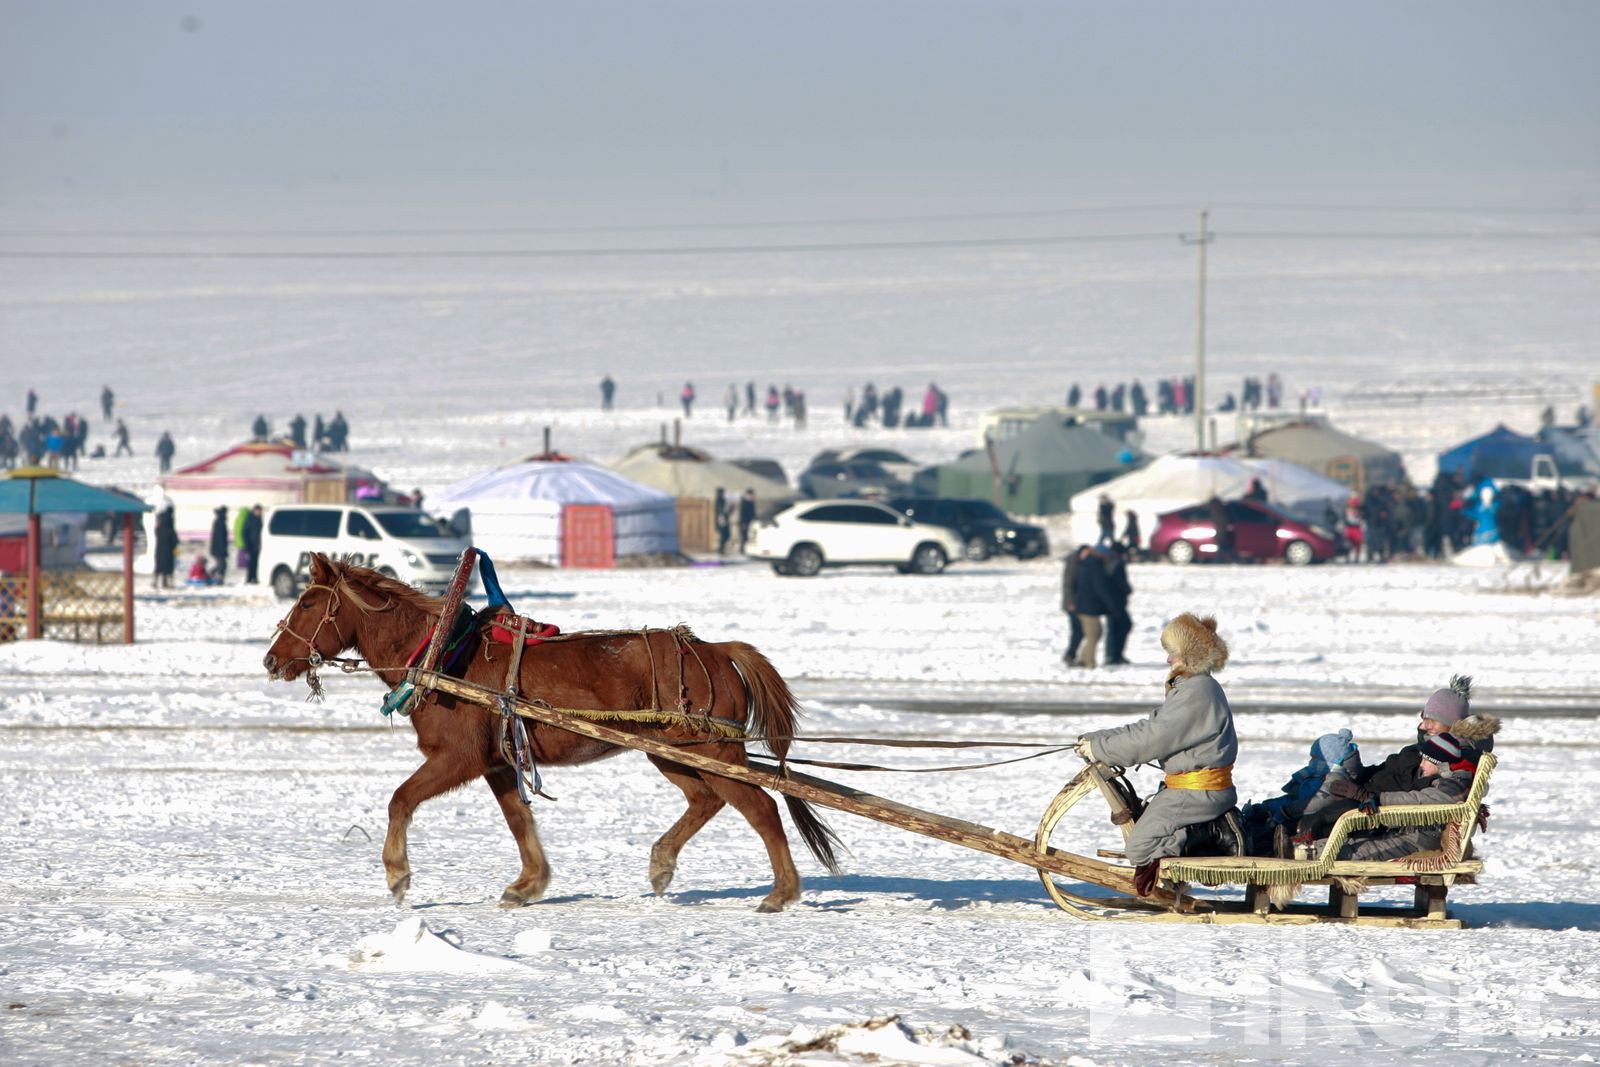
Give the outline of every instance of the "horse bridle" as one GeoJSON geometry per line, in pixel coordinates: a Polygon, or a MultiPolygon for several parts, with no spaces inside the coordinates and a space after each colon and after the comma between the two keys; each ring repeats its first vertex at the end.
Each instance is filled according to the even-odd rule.
{"type": "Polygon", "coordinates": [[[315,642],[324,626],[331,624],[340,642],[340,650],[350,646],[337,625],[336,616],[341,606],[337,586],[311,582],[297,600],[296,607],[305,594],[317,589],[326,590],[329,595],[323,614],[309,639],[294,630],[289,624],[291,612],[278,622],[273,635],[281,632],[297,639],[307,646],[310,655],[303,657],[313,671],[327,662],[317,648],[315,642]]]}

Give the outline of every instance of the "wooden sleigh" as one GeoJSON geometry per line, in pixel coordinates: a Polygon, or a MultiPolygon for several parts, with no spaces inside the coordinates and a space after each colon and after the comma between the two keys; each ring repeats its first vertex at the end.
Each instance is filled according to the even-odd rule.
{"type": "MultiPolygon", "coordinates": [[[[1103,795],[1113,815],[1127,811],[1132,789],[1118,770],[1094,763],[1079,773],[1047,807],[1034,840],[915,807],[780,766],[769,768],[732,764],[621,730],[607,721],[621,713],[554,708],[540,701],[512,697],[433,671],[421,671],[418,683],[518,717],[601,740],[1030,866],[1038,872],[1051,899],[1076,918],[1211,923],[1308,923],[1325,921],[1420,928],[1461,928],[1462,923],[1445,912],[1445,895],[1450,884],[1471,883],[1483,864],[1466,856],[1495,757],[1485,754],[1466,800],[1458,804],[1382,808],[1375,819],[1357,811],[1345,814],[1333,828],[1325,855],[1334,856],[1349,833],[1381,826],[1446,825],[1446,851],[1377,863],[1283,860],[1230,857],[1173,859],[1162,863],[1163,884],[1149,898],[1134,895],[1132,867],[1108,861],[1121,853],[1104,849],[1096,859],[1051,846],[1051,835],[1068,811],[1092,792],[1103,795]],[[1415,880],[1418,899],[1413,909],[1361,913],[1356,906],[1361,891],[1372,886],[1396,884],[1400,879],[1415,880]],[[1273,905],[1272,899],[1307,884],[1330,886],[1327,906],[1273,905]],[[1187,891],[1189,884],[1245,884],[1245,901],[1201,899],[1187,891]],[[1116,895],[1093,896],[1078,892],[1093,885],[1116,895]]],[[[1121,819],[1125,836],[1132,819],[1121,819]]]]}
{"type": "MultiPolygon", "coordinates": [[[[1482,756],[1465,799],[1454,804],[1392,805],[1370,816],[1354,809],[1335,823],[1318,859],[1287,859],[1227,856],[1173,858],[1162,861],[1160,872],[1164,886],[1181,905],[1164,907],[1152,903],[1083,896],[1040,872],[1046,889],[1059,906],[1078,917],[1091,920],[1135,920],[1175,922],[1297,924],[1334,922],[1358,925],[1431,929],[1460,929],[1466,924],[1447,910],[1447,893],[1453,885],[1474,884],[1483,862],[1472,855],[1472,838],[1497,759],[1491,752],[1482,756]],[[1442,847],[1386,861],[1349,861],[1336,858],[1351,834],[1367,830],[1418,826],[1442,826],[1442,847]],[[1414,884],[1414,900],[1410,906],[1379,905],[1361,909],[1360,895],[1371,888],[1414,884]],[[1196,899],[1187,892],[1193,886],[1242,885],[1244,900],[1196,899]],[[1303,904],[1293,901],[1306,886],[1327,886],[1327,903],[1303,904]]],[[[1093,764],[1068,784],[1046,809],[1035,843],[1044,849],[1063,816],[1086,795],[1099,791],[1115,813],[1126,810],[1130,789],[1119,770],[1093,764]]],[[[1120,850],[1101,850],[1101,856],[1121,857],[1120,850]]],[[[1131,829],[1131,821],[1123,819],[1124,835],[1131,829]]]]}

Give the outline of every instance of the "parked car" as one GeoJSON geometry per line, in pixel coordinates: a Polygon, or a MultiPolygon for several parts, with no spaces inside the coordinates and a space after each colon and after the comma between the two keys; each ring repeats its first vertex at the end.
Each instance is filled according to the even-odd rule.
{"type": "Polygon", "coordinates": [[[419,510],[390,505],[281,505],[271,510],[264,524],[258,568],[279,597],[293,598],[309,580],[310,553],[321,552],[342,561],[358,563],[427,591],[441,592],[448,586],[468,539],[419,510]]]}
{"type": "Polygon", "coordinates": [[[960,538],[947,527],[920,524],[882,503],[866,500],[842,501],[826,500],[794,504],[758,526],[745,552],[753,558],[770,560],[777,574],[814,577],[823,567],[863,564],[892,564],[903,573],[937,574],[952,560],[960,558],[964,549],[960,538]]]}
{"type": "Polygon", "coordinates": [[[900,497],[889,500],[889,504],[916,522],[945,526],[956,531],[963,541],[965,557],[970,560],[982,561],[996,554],[1012,555],[1022,560],[1049,554],[1048,536],[1041,527],[1019,522],[991,502],[976,499],[900,497]]]}
{"type": "MultiPolygon", "coordinates": [[[[1225,507],[1232,530],[1234,555],[1241,559],[1266,559],[1281,558],[1293,566],[1321,562],[1338,555],[1343,549],[1342,537],[1335,531],[1260,502],[1242,499],[1226,502],[1225,507]]],[[[1149,542],[1150,551],[1176,564],[1187,564],[1197,559],[1216,558],[1222,551],[1209,505],[1201,504],[1161,514],[1149,542]]]]}
{"type": "Polygon", "coordinates": [[[842,462],[857,462],[876,463],[896,478],[909,482],[917,470],[925,466],[897,450],[876,446],[864,446],[839,449],[829,449],[819,452],[808,465],[813,466],[821,463],[842,462]]]}
{"type": "Polygon", "coordinates": [[[876,464],[862,461],[833,461],[813,465],[799,475],[796,485],[802,494],[813,499],[827,499],[894,496],[908,491],[907,485],[876,464]]]}

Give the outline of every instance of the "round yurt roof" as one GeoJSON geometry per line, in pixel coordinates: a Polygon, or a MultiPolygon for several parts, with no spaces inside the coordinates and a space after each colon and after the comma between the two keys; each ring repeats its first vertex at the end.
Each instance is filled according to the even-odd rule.
{"type": "Polygon", "coordinates": [[[671,502],[670,495],[602,467],[580,462],[524,462],[488,471],[449,486],[428,500],[430,508],[495,503],[512,506],[521,501],[540,501],[577,504],[646,505],[671,502]]]}
{"type": "Polygon", "coordinates": [[[717,460],[698,450],[683,447],[654,444],[638,447],[610,465],[612,470],[630,479],[659,489],[676,497],[714,497],[716,489],[721,488],[730,496],[738,496],[748,489],[754,490],[757,499],[766,501],[794,499],[795,493],[788,486],[735,465],[717,460]]]}

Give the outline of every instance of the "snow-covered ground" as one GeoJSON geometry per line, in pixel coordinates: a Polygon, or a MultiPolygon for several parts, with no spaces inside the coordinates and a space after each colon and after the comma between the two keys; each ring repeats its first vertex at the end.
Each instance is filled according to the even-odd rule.
{"type": "MultiPolygon", "coordinates": [[[[1066,672],[1057,560],[957,565],[934,579],[868,569],[786,580],[755,564],[602,572],[502,569],[517,607],[569,629],[687,623],[707,639],[743,638],[763,648],[807,703],[812,733],[1059,742],[1155,706],[1161,695],[1160,623],[1182,609],[1216,613],[1235,657],[1221,678],[1239,715],[1241,797],[1272,794],[1318,734],[1347,724],[1372,756],[1405,742],[1424,697],[1458,671],[1478,678],[1478,707],[1505,717],[1482,882],[1453,895],[1466,932],[1078,924],[1053,908],[1030,869],[838,813],[827,817],[851,850],[840,877],[803,860],[804,900],[780,916],[755,915],[769,872],[759,841],[740,818],[724,812],[688,846],[666,897],[649,894],[648,847],[681,811],[680,795],[638,755],[544,774],[553,802],[535,801],[555,875],[547,899],[515,912],[495,907],[517,853],[486,790],[473,787],[423,806],[411,831],[413,888],[400,910],[385,894],[379,852],[389,794],[418,763],[408,727],[385,724],[371,680],[330,675],[325,704],[265,677],[259,661],[282,604],[245,586],[139,595],[136,646],[0,646],[0,792],[9,815],[0,875],[0,1057],[9,1062],[771,1063],[1205,1062],[1574,1062],[1600,1045],[1600,831],[1588,814],[1587,772],[1600,766],[1600,616],[1594,600],[1556,595],[1563,568],[1135,566],[1131,667],[1066,672]]],[[[1184,372],[1190,264],[1148,251],[1063,250],[850,260],[811,256],[551,263],[52,263],[0,265],[0,354],[13,395],[34,384],[45,411],[94,413],[102,381],[117,389],[141,456],[84,465],[85,480],[148,488],[155,434],[170,426],[187,461],[236,441],[255,414],[345,410],[359,461],[425,491],[537,448],[545,424],[563,448],[605,459],[659,433],[681,379],[693,376],[703,398],[688,439],[723,455],[775,455],[793,472],[817,449],[860,439],[889,441],[931,461],[970,445],[983,406],[1057,400],[1069,382],[1184,372]],[[845,388],[871,379],[917,392],[932,377],[953,396],[953,427],[924,433],[842,430],[834,413],[845,388]],[[813,420],[806,431],[713,415],[723,384],[752,377],[809,389],[813,420]],[[621,412],[598,414],[594,384],[608,370],[623,383],[621,412]]],[[[1338,408],[1343,390],[1401,375],[1566,383],[1571,407],[1600,369],[1594,246],[1354,244],[1308,252],[1245,244],[1213,259],[1218,377],[1279,370],[1292,388],[1320,384],[1340,425],[1398,446],[1423,478],[1433,451],[1505,418],[1526,430],[1537,407],[1338,408]]],[[[1026,836],[1075,764],[1063,754],[992,769],[936,774],[850,774],[851,785],[1026,836]]],[[[815,747],[800,754],[925,768],[952,762],[937,750],[815,747]]],[[[1089,854],[1116,833],[1099,815],[1075,811],[1057,842],[1089,854]]],[[[1183,443],[1189,423],[1153,424],[1156,443],[1183,443]]]]}

